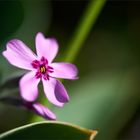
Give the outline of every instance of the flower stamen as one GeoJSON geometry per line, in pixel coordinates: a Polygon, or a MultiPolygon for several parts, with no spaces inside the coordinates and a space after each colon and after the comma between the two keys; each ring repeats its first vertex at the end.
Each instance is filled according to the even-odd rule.
{"type": "Polygon", "coordinates": [[[40,66],[40,72],[43,74],[47,73],[46,72],[46,67],[44,66],[40,66]]]}
{"type": "Polygon", "coordinates": [[[31,65],[32,65],[33,68],[37,69],[37,71],[35,77],[38,78],[42,78],[42,76],[45,80],[49,80],[49,76],[50,78],[49,73],[53,73],[54,71],[52,67],[48,65],[48,60],[44,57],[43,56],[40,60],[36,60],[32,61],[31,65]]]}

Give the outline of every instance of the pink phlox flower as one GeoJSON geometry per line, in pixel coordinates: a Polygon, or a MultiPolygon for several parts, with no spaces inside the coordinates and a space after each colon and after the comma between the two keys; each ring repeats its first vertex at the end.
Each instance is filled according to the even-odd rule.
{"type": "MultiPolygon", "coordinates": [[[[39,32],[36,36],[35,42],[36,46],[36,51],[37,55],[28,47],[21,41],[17,39],[14,39],[8,42],[6,48],[7,48],[3,53],[4,56],[9,62],[11,64],[22,69],[28,70],[29,72],[22,77],[19,84],[21,97],[28,102],[35,102],[38,96],[38,85],[41,80],[42,82],[44,91],[46,96],[51,103],[59,107],[62,107],[65,103],[69,101],[69,97],[67,92],[65,88],[62,83],[58,80],[55,78],[60,78],[73,80],[77,79],[77,75],[78,71],[75,65],[73,64],[62,62],[52,63],[53,59],[56,57],[58,50],[58,44],[56,40],[55,39],[45,38],[43,34],[39,32]]],[[[43,108],[42,105],[35,105],[35,108],[43,108]]]]}
{"type": "Polygon", "coordinates": [[[53,120],[57,119],[56,118],[56,115],[50,110],[45,106],[37,102],[24,102],[24,107],[32,111],[46,119],[53,120]]]}

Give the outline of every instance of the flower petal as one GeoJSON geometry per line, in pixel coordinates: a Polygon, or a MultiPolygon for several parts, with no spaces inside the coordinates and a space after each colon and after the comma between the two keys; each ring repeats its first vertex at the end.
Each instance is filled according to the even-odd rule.
{"type": "Polygon", "coordinates": [[[67,92],[63,84],[58,80],[56,80],[55,93],[55,97],[56,95],[57,100],[64,103],[69,101],[69,97],[67,92]]]}
{"type": "Polygon", "coordinates": [[[15,66],[23,69],[32,70],[33,68],[31,64],[31,62],[37,58],[35,54],[21,41],[16,39],[12,40],[7,43],[7,50],[3,52],[4,57],[10,62],[8,63],[10,63],[15,66]]]}
{"type": "Polygon", "coordinates": [[[61,85],[56,79],[52,78],[48,79],[50,80],[46,80],[42,79],[44,90],[46,96],[50,102],[57,106],[62,107],[66,101],[67,103],[69,99],[69,98],[65,89],[63,85],[62,87],[62,83],[61,85]]]}
{"type": "Polygon", "coordinates": [[[37,79],[35,76],[35,72],[31,71],[33,72],[30,72],[24,75],[21,79],[19,85],[20,83],[20,93],[23,99],[29,102],[31,102],[35,101],[38,95],[38,84],[40,80],[41,79],[37,79]]]}
{"type": "Polygon", "coordinates": [[[48,59],[49,62],[53,62],[52,61],[55,57],[58,51],[58,44],[55,39],[48,39],[50,38],[46,39],[42,33],[38,33],[36,36],[36,48],[37,54],[39,58],[39,59],[43,56],[48,59]]]}
{"type": "Polygon", "coordinates": [[[53,63],[50,65],[54,70],[54,72],[49,74],[50,76],[58,78],[71,79],[73,80],[78,78],[77,75],[78,71],[75,65],[73,64],[61,62],[59,63],[53,63]]]}
{"type": "Polygon", "coordinates": [[[47,119],[53,120],[57,119],[56,118],[55,114],[46,107],[41,104],[37,103],[34,103],[33,106],[33,111],[34,111],[38,114],[47,119]]]}

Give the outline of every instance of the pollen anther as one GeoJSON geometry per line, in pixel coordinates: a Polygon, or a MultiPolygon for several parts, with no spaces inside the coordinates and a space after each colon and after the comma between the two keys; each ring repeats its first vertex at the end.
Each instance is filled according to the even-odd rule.
{"type": "Polygon", "coordinates": [[[45,72],[46,74],[46,67],[45,66],[41,66],[40,68],[40,72],[44,74],[45,72]]]}

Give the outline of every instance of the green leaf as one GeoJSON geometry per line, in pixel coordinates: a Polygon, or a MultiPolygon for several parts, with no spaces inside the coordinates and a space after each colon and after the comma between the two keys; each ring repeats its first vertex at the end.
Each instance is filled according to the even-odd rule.
{"type": "Polygon", "coordinates": [[[15,129],[11,130],[0,135],[0,139],[2,140],[13,139],[11,140],[24,139],[43,139],[48,140],[53,139],[67,139],[73,140],[71,139],[84,140],[93,140],[95,136],[97,133],[97,131],[85,129],[75,125],[62,122],[52,121],[45,121],[47,122],[42,122],[29,124],[15,129]]]}

